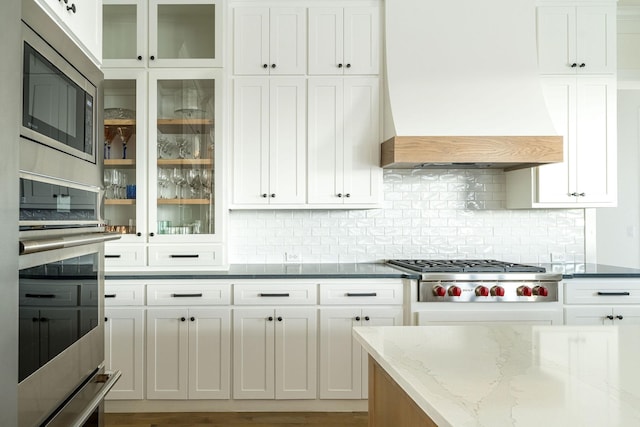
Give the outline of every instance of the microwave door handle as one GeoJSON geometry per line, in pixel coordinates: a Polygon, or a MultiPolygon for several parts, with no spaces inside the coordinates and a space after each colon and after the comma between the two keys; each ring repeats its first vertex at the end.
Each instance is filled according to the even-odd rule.
{"type": "Polygon", "coordinates": [[[24,240],[19,242],[19,252],[21,255],[58,249],[92,244],[97,243],[101,243],[112,240],[116,240],[121,238],[121,234],[117,233],[92,233],[88,234],[82,234],[46,239],[24,240]]]}

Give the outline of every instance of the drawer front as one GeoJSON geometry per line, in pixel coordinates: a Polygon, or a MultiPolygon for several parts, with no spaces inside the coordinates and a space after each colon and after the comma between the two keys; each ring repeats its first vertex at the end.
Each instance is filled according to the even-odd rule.
{"type": "Polygon", "coordinates": [[[378,304],[403,304],[402,283],[388,283],[382,284],[370,283],[372,284],[365,283],[353,284],[343,283],[341,284],[320,284],[320,304],[333,305],[355,305],[378,304]]]}
{"type": "Polygon", "coordinates": [[[142,306],[145,302],[145,285],[141,284],[119,284],[105,283],[105,306],[142,306]]]}
{"type": "Polygon", "coordinates": [[[315,305],[317,302],[317,285],[305,283],[286,283],[282,284],[270,283],[253,283],[249,284],[234,284],[234,305],[315,305]]]}
{"type": "Polygon", "coordinates": [[[228,305],[231,301],[229,284],[190,284],[186,282],[161,285],[147,285],[147,305],[228,305]]]}
{"type": "Polygon", "coordinates": [[[70,284],[52,285],[44,286],[40,284],[30,284],[21,282],[19,289],[19,303],[20,307],[28,306],[43,307],[74,307],[78,305],[79,291],[79,284],[69,283],[70,284]]]}
{"type": "Polygon", "coordinates": [[[640,304],[640,281],[630,280],[616,280],[612,279],[606,280],[583,281],[582,279],[573,279],[564,281],[565,287],[565,304],[572,304],[640,304]]]}
{"type": "Polygon", "coordinates": [[[149,246],[149,266],[172,268],[175,267],[201,267],[222,265],[222,245],[183,245],[164,245],[160,246],[149,246]]]}
{"type": "Polygon", "coordinates": [[[106,269],[118,267],[146,266],[145,249],[144,245],[115,245],[105,244],[105,267],[106,269]]]}

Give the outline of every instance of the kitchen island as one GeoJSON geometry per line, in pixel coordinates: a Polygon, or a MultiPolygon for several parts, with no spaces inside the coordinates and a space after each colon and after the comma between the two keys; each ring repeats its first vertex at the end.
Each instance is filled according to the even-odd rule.
{"type": "Polygon", "coordinates": [[[370,427],[390,426],[417,426],[563,426],[640,426],[640,369],[637,362],[640,358],[640,326],[486,326],[438,326],[354,327],[354,336],[369,354],[369,401],[370,427]]]}

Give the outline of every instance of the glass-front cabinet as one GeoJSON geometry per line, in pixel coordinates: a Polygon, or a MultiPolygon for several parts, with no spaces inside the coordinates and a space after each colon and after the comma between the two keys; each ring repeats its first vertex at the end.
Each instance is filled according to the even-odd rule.
{"type": "Polygon", "coordinates": [[[221,176],[222,158],[220,151],[222,112],[222,70],[202,69],[150,70],[105,70],[104,98],[105,102],[104,136],[105,216],[110,230],[124,234],[121,240],[107,246],[107,258],[110,254],[109,248],[119,248],[125,252],[112,251],[112,265],[124,265],[128,262],[137,265],[180,266],[217,265],[222,263],[222,235],[222,205],[221,186],[216,184],[221,176]],[[142,246],[127,246],[128,243],[136,243],[142,246]]]}
{"type": "Polygon", "coordinates": [[[103,0],[103,67],[222,67],[222,0],[103,0]]]}

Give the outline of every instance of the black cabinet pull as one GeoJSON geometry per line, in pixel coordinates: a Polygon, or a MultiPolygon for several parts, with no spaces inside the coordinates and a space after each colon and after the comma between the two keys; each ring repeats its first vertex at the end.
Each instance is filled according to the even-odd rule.
{"type": "Polygon", "coordinates": [[[611,315],[607,315],[606,318],[610,320],[612,320],[615,318],[611,315]]]}
{"type": "Polygon", "coordinates": [[[619,320],[622,320],[623,318],[623,316],[622,315],[618,315],[615,317],[619,320]]]}
{"type": "Polygon", "coordinates": [[[183,322],[187,320],[186,319],[185,317],[181,317],[180,320],[181,321],[183,322]]]}
{"type": "Polygon", "coordinates": [[[342,193],[338,193],[337,196],[338,197],[340,198],[344,196],[343,195],[342,193]]]}
{"type": "Polygon", "coordinates": [[[272,198],[275,198],[277,196],[275,195],[277,194],[274,193],[270,194],[271,199],[272,198]]]}
{"type": "Polygon", "coordinates": [[[153,56],[150,56],[151,61],[152,60],[155,60],[155,56],[151,55],[153,56]]]}
{"type": "Polygon", "coordinates": [[[104,321],[107,322],[108,320],[107,316],[106,318],[105,316],[104,321]]]}
{"type": "Polygon", "coordinates": [[[571,66],[571,68],[576,68],[577,67],[577,63],[573,63],[569,66],[571,66]]]}
{"type": "Polygon", "coordinates": [[[264,69],[268,68],[268,64],[263,64],[263,68],[266,68],[264,69]]]}
{"type": "Polygon", "coordinates": [[[141,232],[137,232],[136,235],[137,236],[139,237],[143,234],[141,232]]]}
{"type": "Polygon", "coordinates": [[[259,296],[262,297],[288,297],[291,295],[288,293],[259,293],[259,296]]]}
{"type": "Polygon", "coordinates": [[[103,297],[108,298],[116,298],[116,294],[105,294],[105,296],[103,297]]]}
{"type": "Polygon", "coordinates": [[[338,65],[338,68],[342,68],[343,66],[342,62],[341,64],[340,62],[338,65]]]}
{"type": "Polygon", "coordinates": [[[279,317],[278,315],[277,320],[281,322],[283,319],[280,315],[279,317]]]}
{"type": "Polygon", "coordinates": [[[581,63],[579,66],[581,68],[583,68],[587,65],[585,63],[581,63]]]}
{"type": "Polygon", "coordinates": [[[276,64],[271,64],[271,68],[276,68],[276,64]]]}
{"type": "Polygon", "coordinates": [[[349,62],[347,65],[346,63],[346,68],[351,68],[351,64],[349,62]]]}
{"type": "Polygon", "coordinates": [[[41,322],[46,322],[50,319],[44,317],[40,317],[39,320],[41,322]]]}
{"type": "Polygon", "coordinates": [[[171,253],[170,258],[199,258],[199,254],[172,254],[171,253]]]}
{"type": "Polygon", "coordinates": [[[365,316],[364,320],[365,318],[365,321],[369,321],[370,319],[370,317],[369,316],[365,316]]]}
{"type": "Polygon", "coordinates": [[[67,6],[67,11],[70,11],[75,14],[76,12],[76,7],[74,3],[73,2],[71,6],[67,6]]]}
{"type": "Polygon", "coordinates": [[[269,321],[273,321],[273,317],[271,316],[270,316],[266,319],[269,321]]]}
{"type": "Polygon", "coordinates": [[[190,321],[193,321],[191,322],[195,321],[195,317],[191,316],[193,317],[190,317],[190,321]]]}
{"type": "Polygon", "coordinates": [[[34,294],[29,293],[25,294],[25,297],[30,298],[48,299],[52,299],[56,297],[55,296],[54,294],[34,294]]]}
{"type": "Polygon", "coordinates": [[[375,292],[356,293],[351,293],[349,291],[346,295],[349,297],[373,297],[377,296],[377,293],[375,292]]]}
{"type": "Polygon", "coordinates": [[[154,237],[155,235],[154,231],[153,233],[152,231],[150,234],[150,237],[154,237]]]}
{"type": "Polygon", "coordinates": [[[349,198],[351,196],[350,193],[346,193],[345,196],[347,198],[349,198]]]}
{"type": "Polygon", "coordinates": [[[117,254],[105,254],[104,258],[121,258],[121,255],[117,254]]]}
{"type": "Polygon", "coordinates": [[[137,58],[140,62],[142,60],[142,56],[140,55],[138,55],[137,58]]]}
{"type": "Polygon", "coordinates": [[[186,297],[201,297],[204,295],[201,293],[181,294],[174,294],[170,295],[175,298],[186,297]]]}
{"type": "Polygon", "coordinates": [[[602,296],[629,296],[630,294],[631,293],[626,291],[620,292],[603,292],[599,291],[598,290],[597,295],[602,296]]]}
{"type": "Polygon", "coordinates": [[[361,319],[361,317],[360,316],[356,316],[355,319],[356,321],[360,321],[361,319]]]}
{"type": "Polygon", "coordinates": [[[262,194],[261,195],[262,198],[266,198],[269,196],[265,193],[264,193],[262,194]]]}

